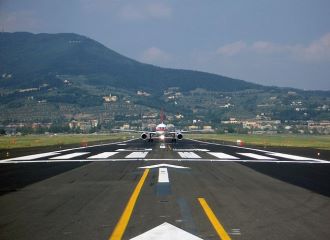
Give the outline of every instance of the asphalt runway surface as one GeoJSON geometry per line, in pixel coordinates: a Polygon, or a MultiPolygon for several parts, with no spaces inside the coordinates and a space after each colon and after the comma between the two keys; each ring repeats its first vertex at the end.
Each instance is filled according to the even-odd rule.
{"type": "Polygon", "coordinates": [[[314,158],[312,154],[278,149],[274,151],[186,140],[176,143],[144,142],[140,139],[126,142],[48,152],[35,152],[0,161],[0,239],[136,239],[305,239],[330,239],[330,166],[328,156],[322,155],[322,159],[314,158]]]}

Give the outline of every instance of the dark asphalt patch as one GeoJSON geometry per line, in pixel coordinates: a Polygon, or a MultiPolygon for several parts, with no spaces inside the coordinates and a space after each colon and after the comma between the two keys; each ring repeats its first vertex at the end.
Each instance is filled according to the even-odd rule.
{"type": "Polygon", "coordinates": [[[329,197],[330,197],[330,164],[304,164],[296,163],[298,164],[290,163],[240,163],[245,166],[272,177],[283,181],[309,190],[323,195],[329,197]]]}
{"type": "Polygon", "coordinates": [[[43,180],[84,165],[89,163],[75,163],[69,162],[67,163],[40,163],[18,164],[1,164],[0,171],[0,195],[16,191],[26,186],[43,180]]]}
{"type": "Polygon", "coordinates": [[[156,186],[156,196],[160,196],[159,197],[170,195],[171,193],[170,183],[157,183],[156,186]]]}

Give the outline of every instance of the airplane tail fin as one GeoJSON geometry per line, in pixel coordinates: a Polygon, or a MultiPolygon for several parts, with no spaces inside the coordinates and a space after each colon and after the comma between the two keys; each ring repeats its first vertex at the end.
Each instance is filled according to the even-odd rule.
{"type": "Polygon", "coordinates": [[[160,115],[160,121],[163,123],[166,118],[165,114],[164,114],[163,110],[161,110],[160,115]]]}

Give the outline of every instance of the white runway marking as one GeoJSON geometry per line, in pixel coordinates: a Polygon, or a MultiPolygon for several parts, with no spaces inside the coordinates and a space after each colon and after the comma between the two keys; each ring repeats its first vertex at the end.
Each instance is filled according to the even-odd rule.
{"type": "Polygon", "coordinates": [[[30,155],[14,158],[8,159],[5,161],[12,161],[29,160],[33,160],[37,159],[51,156],[57,155],[60,153],[53,152],[50,152],[46,153],[36,154],[30,155]]]}
{"type": "Polygon", "coordinates": [[[234,156],[231,156],[231,155],[220,152],[208,152],[208,154],[212,155],[220,159],[240,159],[234,156]]]}
{"type": "Polygon", "coordinates": [[[159,172],[158,181],[160,183],[169,183],[169,180],[167,168],[159,168],[159,172]]]}
{"type": "MultiPolygon", "coordinates": [[[[258,149],[253,148],[243,147],[232,145],[216,143],[202,141],[188,138],[186,139],[189,140],[207,145],[224,146],[235,148],[243,149],[247,150],[251,150],[256,151],[270,155],[272,155],[278,157],[282,157],[289,159],[300,161],[299,163],[305,161],[305,163],[326,163],[326,164],[330,163],[330,161],[320,159],[316,159],[303,157],[287,154],[285,154],[286,157],[281,153],[274,152],[258,149]],[[300,159],[302,160],[297,160],[300,159]]],[[[285,162],[294,163],[294,161],[287,160],[289,161],[277,161],[280,162],[285,162]]]]}
{"type": "Polygon", "coordinates": [[[158,164],[154,165],[146,166],[142,167],[138,167],[141,169],[145,169],[150,168],[148,169],[163,167],[173,168],[184,169],[189,169],[189,167],[180,166],[176,165],[166,164],[158,164]]]}
{"type": "Polygon", "coordinates": [[[102,153],[88,157],[88,159],[105,159],[116,154],[118,154],[118,152],[104,152],[102,153]]]}
{"type": "Polygon", "coordinates": [[[240,155],[241,155],[255,159],[262,160],[277,160],[277,159],[266,156],[261,155],[252,153],[236,153],[240,155]]]}
{"type": "MultiPolygon", "coordinates": [[[[159,159],[143,159],[143,161],[148,162],[160,161],[177,162],[224,162],[222,163],[229,162],[239,162],[262,163],[282,163],[305,164],[330,164],[330,161],[321,160],[317,161],[313,160],[306,161],[305,159],[304,161],[298,160],[263,160],[241,159],[231,159],[233,160],[225,159],[189,159],[161,159],[157,158],[159,159]]],[[[0,164],[5,164],[28,163],[48,163],[71,162],[91,162],[95,161],[100,162],[117,162],[138,161],[142,161],[139,159],[135,158],[113,159],[109,158],[111,159],[100,159],[96,160],[88,159],[63,159],[55,160],[49,159],[43,160],[45,159],[37,160],[26,160],[14,161],[16,160],[10,161],[4,161],[0,162],[0,164]]]]}
{"type": "Polygon", "coordinates": [[[146,149],[117,149],[116,152],[141,152],[152,151],[152,149],[150,148],[146,149]]]}
{"type": "Polygon", "coordinates": [[[124,158],[132,158],[136,159],[145,158],[148,153],[149,152],[133,152],[131,153],[124,158]]]}
{"type": "Polygon", "coordinates": [[[211,150],[205,149],[201,149],[195,148],[197,149],[173,149],[173,151],[181,151],[179,152],[187,151],[185,152],[190,151],[188,152],[194,151],[207,152],[211,150]]]}
{"type": "Polygon", "coordinates": [[[85,155],[91,153],[89,152],[76,152],[78,153],[73,153],[59,156],[51,158],[49,159],[59,160],[70,159],[80,156],[85,155]]]}
{"type": "Polygon", "coordinates": [[[272,153],[269,151],[258,149],[251,148],[238,146],[234,145],[222,144],[218,143],[208,142],[198,140],[187,138],[187,140],[189,140],[200,143],[208,145],[223,146],[229,147],[242,149],[249,150],[257,151],[265,153],[272,153]]]}
{"type": "Polygon", "coordinates": [[[60,150],[55,152],[61,153],[59,152],[64,152],[68,151],[75,150],[85,149],[98,147],[103,146],[107,146],[126,143],[136,140],[134,139],[130,139],[132,140],[121,141],[123,142],[117,142],[102,144],[93,145],[85,147],[81,147],[66,149],[60,150]]]}
{"type": "Polygon", "coordinates": [[[17,161],[21,161],[32,160],[40,158],[52,156],[57,155],[64,152],[75,150],[85,149],[98,147],[102,146],[117,145],[121,144],[122,145],[127,145],[126,143],[130,142],[135,140],[136,139],[131,139],[129,140],[125,140],[127,141],[108,143],[104,144],[100,144],[84,147],[80,147],[67,149],[59,150],[60,151],[46,153],[36,154],[25,156],[8,159],[1,160],[0,163],[6,163],[12,161],[13,163],[17,161]]]}
{"type": "Polygon", "coordinates": [[[269,153],[269,155],[279,157],[289,159],[296,160],[311,161],[309,160],[319,161],[323,162],[323,160],[309,158],[293,155],[281,153],[269,153]]]}
{"type": "Polygon", "coordinates": [[[153,239],[162,240],[169,240],[167,239],[176,240],[202,240],[202,239],[192,234],[172,225],[166,222],[164,222],[164,223],[146,232],[131,239],[132,240],[155,240],[153,239]]]}
{"type": "Polygon", "coordinates": [[[178,152],[178,154],[179,154],[181,158],[189,158],[191,159],[202,158],[196,154],[192,152],[178,152]]]}
{"type": "Polygon", "coordinates": [[[232,229],[230,233],[229,231],[229,235],[241,235],[241,233],[240,229],[232,229]]]}

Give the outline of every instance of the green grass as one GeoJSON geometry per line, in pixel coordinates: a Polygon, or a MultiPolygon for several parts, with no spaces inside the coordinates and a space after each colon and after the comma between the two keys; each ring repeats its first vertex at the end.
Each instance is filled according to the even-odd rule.
{"type": "Polygon", "coordinates": [[[100,141],[108,142],[121,141],[131,139],[133,135],[131,135],[124,133],[113,133],[109,134],[96,134],[98,135],[90,134],[69,134],[47,135],[37,135],[15,136],[0,136],[0,149],[30,148],[31,147],[56,146],[70,145],[74,144],[82,146],[90,145],[96,142],[102,142],[100,141]]]}
{"type": "Polygon", "coordinates": [[[330,135],[284,135],[280,134],[276,135],[254,135],[232,134],[192,134],[187,136],[194,139],[205,140],[227,141],[236,143],[237,140],[242,140],[245,144],[249,144],[261,146],[270,146],[291,147],[307,147],[321,149],[330,150],[330,135]]]}
{"type": "MultiPolygon", "coordinates": [[[[90,145],[97,142],[110,142],[127,140],[132,138],[134,136],[127,133],[113,133],[109,134],[70,134],[48,135],[38,135],[16,136],[0,136],[0,149],[4,150],[5,149],[26,148],[35,147],[52,146],[77,145],[83,146],[90,145]]],[[[330,136],[328,135],[319,136],[311,135],[248,135],[232,134],[190,134],[184,137],[208,141],[216,140],[217,141],[223,141],[236,143],[238,139],[243,141],[245,144],[249,144],[261,146],[297,147],[307,147],[321,149],[330,150],[330,136]]]]}

